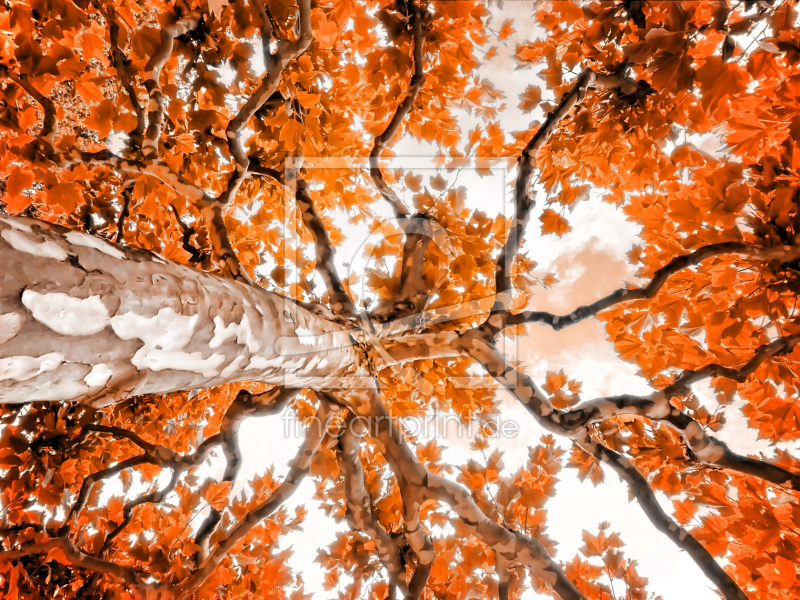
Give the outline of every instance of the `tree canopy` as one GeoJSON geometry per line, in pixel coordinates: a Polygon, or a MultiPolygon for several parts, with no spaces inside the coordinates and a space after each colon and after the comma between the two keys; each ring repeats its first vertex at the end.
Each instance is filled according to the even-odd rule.
{"type": "Polygon", "coordinates": [[[330,589],[346,574],[345,598],[517,598],[530,589],[568,600],[644,599],[660,592],[641,577],[620,536],[601,525],[571,561],[555,560],[546,507],[563,467],[598,485],[609,475],[625,481],[636,509],[696,563],[725,600],[786,600],[800,596],[800,461],[787,449],[800,439],[800,383],[796,345],[800,338],[800,24],[795,0],[550,0],[525,4],[538,25],[528,36],[497,2],[458,0],[7,0],[0,8],[0,256],[0,593],[9,598],[310,598],[278,541],[304,524],[304,509],[291,513],[282,505],[306,476],[314,481],[318,505],[349,528],[316,558],[330,589]],[[580,202],[616,205],[640,232],[627,257],[640,279],[588,304],[546,313],[537,303],[537,292],[557,284],[557,274],[541,272],[525,240],[570,232],[570,214],[580,202]],[[588,318],[600,320],[620,359],[635,364],[652,392],[581,399],[581,385],[558,370],[537,383],[503,344],[546,327],[558,332],[588,318]],[[402,419],[447,413],[477,425],[472,449],[488,451],[503,393],[525,409],[548,435],[528,440],[528,462],[506,466],[499,451],[457,466],[442,460],[443,440],[421,441],[403,432],[402,419]],[[283,478],[268,469],[233,492],[244,456],[236,433],[244,419],[292,410],[308,429],[283,478]],[[721,441],[726,408],[736,401],[757,435],[778,445],[773,456],[748,456],[721,441]],[[484,176],[496,164],[508,170],[512,210],[503,195],[474,204],[453,177],[468,166],[484,176]],[[531,80],[518,99],[479,73],[512,38],[519,77],[531,80]],[[366,269],[341,274],[334,254],[347,240],[346,222],[373,230],[366,269]],[[393,148],[409,138],[431,149],[431,178],[392,166],[393,148]],[[527,124],[502,119],[508,102],[534,119],[527,124]],[[221,476],[205,467],[214,450],[226,459],[221,476]],[[715,402],[697,393],[699,383],[713,390],[715,402]]]}

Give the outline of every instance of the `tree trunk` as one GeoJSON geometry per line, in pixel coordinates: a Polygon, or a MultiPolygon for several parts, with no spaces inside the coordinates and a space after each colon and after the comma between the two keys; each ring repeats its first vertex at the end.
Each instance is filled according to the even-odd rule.
{"type": "Polygon", "coordinates": [[[353,383],[359,373],[358,352],[346,330],[280,296],[256,287],[200,272],[142,250],[113,245],[93,236],[32,219],[4,216],[0,220],[0,403],[77,400],[101,406],[134,395],[206,388],[224,383],[249,380],[279,385],[328,387],[353,383]]]}

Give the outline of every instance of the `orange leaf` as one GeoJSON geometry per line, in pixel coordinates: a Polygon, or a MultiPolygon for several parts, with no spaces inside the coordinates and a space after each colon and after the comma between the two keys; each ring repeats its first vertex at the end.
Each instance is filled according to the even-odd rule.
{"type": "Polygon", "coordinates": [[[556,235],[561,236],[565,233],[571,231],[571,227],[566,219],[560,215],[555,211],[551,209],[545,209],[540,217],[540,221],[542,222],[542,234],[548,234],[555,233],[556,235]]]}
{"type": "Polygon", "coordinates": [[[545,384],[541,387],[549,394],[553,394],[557,390],[561,389],[567,382],[567,378],[563,370],[558,371],[560,372],[553,372],[547,371],[546,378],[545,384]]]}
{"type": "Polygon", "coordinates": [[[542,91],[538,86],[528,85],[525,90],[520,96],[519,108],[524,112],[530,112],[538,106],[541,101],[542,95],[542,91]]]}
{"type": "Polygon", "coordinates": [[[76,183],[60,183],[49,189],[47,193],[47,205],[58,205],[68,212],[74,210],[78,205],[83,203],[82,187],[76,183]]]}
{"type": "Polygon", "coordinates": [[[203,496],[214,509],[221,510],[227,505],[231,489],[232,483],[230,480],[217,483],[210,483],[203,496]]]}
{"type": "Polygon", "coordinates": [[[12,197],[19,194],[30,186],[34,182],[34,177],[32,173],[15,165],[10,169],[10,173],[6,182],[5,194],[12,197]]]}
{"type": "Polygon", "coordinates": [[[512,25],[512,20],[508,18],[502,25],[500,30],[497,35],[499,41],[504,41],[516,32],[512,25]]]}
{"type": "Polygon", "coordinates": [[[422,176],[415,176],[410,173],[407,173],[404,178],[404,182],[409,189],[414,192],[418,192],[421,190],[421,186],[422,176]]]}
{"type": "Polygon", "coordinates": [[[673,503],[675,510],[674,514],[677,521],[682,525],[686,525],[694,516],[697,511],[697,506],[689,499],[681,501],[674,500],[673,503]]]}

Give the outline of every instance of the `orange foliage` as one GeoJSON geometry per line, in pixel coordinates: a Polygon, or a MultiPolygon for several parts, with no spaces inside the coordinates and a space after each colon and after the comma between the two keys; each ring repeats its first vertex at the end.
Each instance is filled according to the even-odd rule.
{"type": "MultiPolygon", "coordinates": [[[[428,179],[410,172],[387,176],[417,210],[446,228],[452,248],[429,247],[421,274],[430,294],[427,310],[444,310],[493,296],[497,257],[514,221],[467,207],[464,188],[453,188],[445,177],[468,157],[516,160],[539,125],[503,122],[504,102],[544,119],[583,69],[628,76],[634,88],[591,88],[554,130],[535,156],[540,209],[527,235],[575,235],[569,213],[579,202],[612,202],[640,229],[640,244],[627,255],[645,281],[673,259],[710,244],[733,242],[773,248],[800,244],[800,31],[795,1],[739,2],[724,0],[530,3],[545,38],[531,41],[496,5],[475,0],[415,0],[429,12],[424,49],[424,82],[397,134],[434,147],[441,172],[428,179]],[[519,77],[540,77],[545,86],[529,84],[517,101],[477,73],[484,61],[506,60],[491,43],[513,42],[519,77]],[[465,113],[474,121],[470,131],[459,128],[465,113]]],[[[0,8],[0,170],[4,176],[2,209],[113,238],[154,251],[196,268],[212,270],[207,223],[194,203],[156,175],[122,173],[106,162],[57,163],[56,157],[120,148],[138,125],[136,109],[114,61],[107,0],[12,0],[0,8]],[[51,142],[38,137],[47,115],[28,85],[56,105],[51,142]]],[[[246,178],[230,201],[224,219],[232,247],[249,277],[299,300],[328,299],[313,286],[315,260],[301,250],[314,240],[295,205],[284,201],[284,164],[289,157],[366,157],[411,84],[413,38],[405,0],[319,0],[313,3],[311,44],[284,68],[277,91],[248,122],[243,143],[253,171],[273,174],[246,178]]],[[[177,38],[160,75],[166,114],[156,147],[165,166],[217,197],[236,170],[225,133],[240,100],[257,90],[262,22],[256,4],[248,0],[116,1],[118,40],[138,103],[148,110],[144,73],[161,40],[160,31],[188,12],[203,15],[196,28],[177,38]]],[[[87,475],[141,454],[131,441],[81,433],[88,423],[119,427],[184,454],[217,432],[240,386],[227,385],[197,393],[138,398],[104,410],[64,404],[0,407],[0,521],[18,544],[43,541],[52,522],[60,525],[87,475]]],[[[714,364],[735,368],[776,337],[799,334],[800,262],[721,255],[673,274],[653,296],[610,306],[598,315],[617,353],[658,389],[665,389],[680,372],[714,364]]],[[[654,489],[670,496],[674,517],[719,561],[751,600],[786,600],[800,596],[800,494],[743,472],[697,463],[679,436],[662,422],[618,414],[591,426],[591,436],[627,456],[654,489]]],[[[96,486],[70,532],[81,550],[142,571],[162,582],[179,583],[196,567],[191,519],[211,505],[227,528],[278,488],[271,471],[246,485],[247,495],[233,497],[231,482],[204,481],[193,469],[176,486],[171,501],[125,508],[126,499],[157,487],[162,467],[145,463],[122,472],[110,498],[96,486]],[[104,537],[124,523],[128,528],[107,549],[104,537]]],[[[566,451],[549,435],[530,445],[528,461],[517,469],[505,467],[498,452],[453,468],[442,461],[442,447],[415,441],[417,457],[428,469],[463,483],[489,518],[556,550],[547,532],[547,502],[564,465],[599,486],[605,477],[602,462],[576,445],[566,451]]],[[[495,385],[464,386],[455,382],[476,377],[470,357],[416,360],[412,365],[434,392],[428,395],[389,369],[380,373],[384,403],[398,419],[450,412],[481,427],[472,449],[484,452],[499,408],[495,385]]],[[[211,599],[224,587],[229,598],[305,598],[302,576],[290,570],[278,540],[303,524],[305,510],[276,512],[248,534],[220,564],[195,597],[211,599]]],[[[496,597],[496,555],[440,502],[422,508],[422,522],[433,534],[435,556],[425,592],[428,598],[496,597]]],[[[739,401],[749,426],[770,442],[795,444],[800,435],[797,351],[767,360],[742,382],[721,377],[711,380],[720,407],[739,401]]],[[[23,560],[0,559],[0,594],[7,598],[132,596],[119,580],[75,567],[61,549],[23,560]]],[[[620,538],[603,524],[562,568],[586,599],[648,598],[648,592],[620,538]]],[[[384,598],[389,593],[373,540],[349,528],[316,558],[325,572],[324,587],[348,598],[384,598]]],[[[379,197],[364,170],[310,169],[311,195],[335,247],[345,239],[331,218],[344,210],[354,222],[377,222],[379,197]]],[[[379,449],[369,440],[360,453],[376,519],[391,536],[402,533],[402,497],[379,449]]],[[[398,294],[403,244],[397,230],[369,248],[376,266],[346,282],[352,292],[358,282],[378,300],[398,294]]],[[[320,505],[339,522],[345,518],[343,479],[333,445],[321,448],[310,469],[320,505]]],[[[557,284],[555,273],[534,275],[536,262],[518,255],[513,266],[515,314],[532,305],[535,287],[557,284]]],[[[562,411],[580,404],[581,385],[561,372],[548,372],[543,387],[553,407],[562,411]]],[[[709,432],[721,430],[725,417],[690,392],[672,402],[709,432]]],[[[266,2],[275,35],[287,40],[298,36],[294,2],[266,2]]],[[[546,589],[546,582],[522,565],[512,565],[509,594],[546,589]]],[[[430,327],[430,331],[467,329],[483,322],[478,309],[430,327]]],[[[293,405],[301,420],[314,416],[313,394],[293,405]]],[[[797,474],[800,461],[781,451],[772,461],[797,474]]],[[[403,545],[404,563],[411,573],[418,559],[403,545]]]]}

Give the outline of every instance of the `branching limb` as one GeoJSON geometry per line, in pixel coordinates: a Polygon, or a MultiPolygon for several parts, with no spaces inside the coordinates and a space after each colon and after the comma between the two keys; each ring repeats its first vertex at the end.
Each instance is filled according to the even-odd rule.
{"type": "Polygon", "coordinates": [[[738,368],[726,367],[715,364],[707,365],[699,369],[685,371],[671,384],[661,392],[655,392],[649,396],[622,396],[592,400],[560,414],[560,420],[566,426],[577,429],[613,416],[623,414],[635,414],[663,422],[680,435],[697,460],[757,477],[789,489],[800,491],[800,473],[795,473],[769,462],[745,456],[732,451],[724,442],[708,434],[698,422],[670,404],[671,398],[691,393],[691,384],[710,377],[725,377],[740,382],[745,381],[765,360],[790,353],[800,340],[800,334],[781,338],[760,347],[748,361],[738,368]]]}
{"type": "Polygon", "coordinates": [[[4,65],[0,65],[0,73],[3,73],[13,81],[19,85],[42,107],[43,115],[42,127],[37,137],[40,146],[39,149],[45,156],[52,157],[57,154],[53,146],[55,138],[56,110],[54,102],[48,97],[44,95],[36,89],[25,74],[17,74],[4,65]]]}
{"type": "Polygon", "coordinates": [[[223,218],[223,210],[235,195],[247,175],[251,162],[242,143],[241,134],[243,128],[260,107],[266,102],[277,88],[282,74],[287,65],[307,48],[312,39],[311,13],[311,0],[299,0],[299,13],[300,35],[296,41],[278,40],[276,53],[272,56],[269,51],[270,41],[273,31],[269,18],[262,0],[253,0],[262,20],[261,31],[266,73],[256,90],[248,99],[228,125],[226,131],[229,149],[234,161],[234,170],[229,179],[225,190],[216,198],[210,201],[206,200],[199,205],[202,214],[209,227],[214,259],[222,271],[235,279],[249,281],[248,277],[243,271],[229,241],[223,218]]]}
{"type": "MultiPolygon", "coordinates": [[[[506,561],[525,564],[536,576],[540,578],[564,600],[585,600],[584,596],[577,590],[539,542],[518,532],[510,530],[488,517],[477,505],[468,491],[458,484],[428,472],[419,462],[414,452],[406,443],[400,430],[394,423],[375,390],[364,390],[357,394],[351,394],[347,402],[358,417],[366,420],[370,433],[395,474],[404,504],[403,517],[407,532],[412,534],[409,541],[415,538],[414,533],[422,530],[419,520],[419,507],[425,499],[435,499],[450,506],[475,537],[503,554],[506,561]]],[[[434,556],[433,549],[424,547],[419,550],[412,545],[423,565],[431,564],[434,556]]]]}
{"type": "MultiPolygon", "coordinates": [[[[506,241],[497,261],[496,292],[499,295],[512,289],[510,274],[511,267],[517,254],[535,202],[529,191],[536,164],[536,157],[539,151],[558,125],[585,96],[590,88],[595,87],[610,90],[615,90],[623,94],[635,94],[641,85],[623,74],[601,74],[587,68],[579,74],[571,89],[563,95],[560,101],[547,115],[544,122],[529,141],[517,161],[517,178],[514,191],[515,213],[506,241]]],[[[504,303],[498,300],[495,306],[493,313],[506,309],[504,303]]]]}
{"type": "Polygon", "coordinates": [[[788,336],[781,337],[768,344],[762,345],[746,363],[740,367],[735,368],[714,364],[710,364],[695,370],[684,371],[677,379],[664,390],[665,394],[672,396],[687,393],[693,383],[711,377],[725,377],[741,383],[745,381],[762,363],[771,358],[791,353],[800,339],[800,333],[788,336]]]}
{"type": "Polygon", "coordinates": [[[148,61],[141,75],[150,98],[148,109],[148,123],[144,138],[142,142],[142,147],[145,157],[159,157],[159,145],[165,108],[165,99],[161,88],[160,77],[162,69],[172,54],[175,38],[187,33],[197,27],[201,16],[197,13],[189,13],[172,24],[162,28],[160,43],[152,57],[148,61]]]}
{"type": "MultiPolygon", "coordinates": [[[[144,454],[124,460],[113,466],[89,475],[83,481],[78,495],[58,533],[63,536],[68,532],[71,524],[83,508],[92,486],[98,481],[112,477],[123,470],[143,464],[152,464],[173,470],[172,483],[168,490],[173,488],[180,474],[202,462],[214,446],[222,444],[226,457],[238,457],[238,428],[243,419],[252,416],[264,416],[280,412],[289,400],[295,396],[299,390],[292,388],[277,388],[254,395],[245,390],[241,390],[227,411],[222,423],[220,432],[202,442],[192,454],[181,456],[165,446],[147,442],[135,433],[119,427],[91,424],[87,425],[81,433],[79,440],[91,432],[109,434],[119,438],[129,440],[143,450],[144,454]]],[[[229,461],[224,477],[233,479],[238,471],[240,460],[229,461]]],[[[159,502],[168,493],[165,489],[164,495],[153,495],[156,500],[143,499],[136,499],[130,508],[148,502],[159,502]]],[[[122,527],[127,525],[130,520],[129,515],[122,527]]]]}
{"type": "Polygon", "coordinates": [[[300,35],[296,41],[278,40],[276,52],[272,56],[268,50],[273,31],[262,0],[253,0],[262,20],[261,33],[266,72],[258,87],[228,124],[226,131],[229,149],[235,163],[235,169],[228,182],[226,190],[216,199],[215,204],[225,205],[233,198],[241,183],[245,178],[251,162],[242,143],[241,134],[242,130],[247,123],[276,90],[283,72],[287,65],[307,48],[312,39],[311,16],[311,0],[299,0],[299,13],[300,35]]]}
{"type": "Polygon", "coordinates": [[[380,168],[379,162],[381,153],[397,132],[402,122],[411,110],[417,95],[424,81],[423,54],[426,33],[423,21],[424,15],[417,3],[413,0],[407,4],[412,8],[413,50],[414,73],[411,78],[406,95],[397,108],[388,126],[380,135],[376,136],[370,156],[370,174],[376,186],[382,195],[390,204],[397,218],[401,219],[409,214],[408,209],[402,201],[387,183],[380,168]]]}
{"type": "Polygon", "coordinates": [[[110,478],[124,470],[130,468],[147,463],[154,464],[154,459],[147,455],[141,455],[124,460],[113,466],[89,475],[83,481],[78,496],[66,517],[63,525],[59,528],[58,533],[61,537],[68,533],[71,523],[77,516],[82,509],[87,499],[92,486],[98,481],[110,478]]]}
{"type": "Polygon", "coordinates": [[[167,485],[164,489],[158,490],[145,494],[126,503],[123,509],[123,521],[119,524],[110,532],[105,537],[103,545],[97,554],[101,557],[109,549],[115,537],[121,533],[131,522],[133,514],[133,509],[143,504],[150,503],[157,504],[163,502],[167,495],[175,489],[181,472],[177,469],[173,469],[171,477],[167,485]]]}
{"type": "Polygon", "coordinates": [[[685,255],[676,257],[656,271],[650,282],[645,287],[631,288],[621,288],[591,304],[582,306],[565,315],[557,315],[540,311],[525,311],[515,314],[505,310],[494,311],[483,327],[495,337],[504,328],[525,323],[532,323],[536,322],[548,325],[555,330],[559,330],[593,316],[604,310],[620,303],[636,300],[653,298],[672,275],[686,268],[699,264],[705,260],[716,256],[732,254],[747,257],[758,260],[790,262],[800,256],[800,247],[780,246],[769,248],[736,242],[725,242],[706,246],[685,255]]]}
{"type": "Polygon", "coordinates": [[[350,406],[357,418],[357,424],[366,428],[377,442],[379,448],[389,464],[397,480],[403,504],[403,516],[404,534],[409,545],[417,556],[418,563],[409,585],[408,598],[418,598],[424,589],[435,555],[432,543],[419,520],[419,508],[425,499],[425,491],[427,471],[418,461],[416,456],[406,444],[399,429],[395,425],[392,418],[381,401],[377,390],[373,389],[349,395],[345,404],[355,401],[355,405],[350,406]]]}
{"type": "Polygon", "coordinates": [[[115,8],[113,3],[101,4],[99,0],[92,0],[92,4],[104,17],[109,25],[109,38],[111,49],[112,64],[119,76],[122,84],[129,98],[137,117],[137,124],[135,129],[129,133],[128,140],[129,149],[134,150],[141,149],[143,140],[146,123],[145,111],[139,102],[136,90],[133,84],[133,80],[128,69],[129,62],[119,44],[119,36],[120,28],[117,20],[115,8]]]}
{"type": "Polygon", "coordinates": [[[690,555],[728,600],[743,600],[747,597],[700,543],[679,527],[663,512],[646,480],[627,459],[591,439],[586,428],[588,422],[626,413],[644,414],[650,418],[663,420],[686,435],[688,445],[700,459],[714,463],[725,457],[726,465],[735,468],[743,466],[764,479],[778,476],[780,486],[794,484],[800,477],[773,465],[735,455],[721,442],[706,435],[699,423],[669,405],[670,397],[688,392],[688,385],[703,377],[729,375],[738,380],[744,380],[766,359],[791,350],[800,339],[800,335],[780,339],[759,349],[751,360],[737,370],[712,364],[695,371],[687,371],[663,392],[657,392],[649,397],[625,396],[598,399],[566,412],[557,411],[529,376],[511,367],[494,345],[474,330],[462,335],[462,349],[484,366],[495,379],[515,395],[544,428],[574,440],[588,452],[612,466],[630,486],[648,516],[655,525],[690,555]]]}
{"type": "Polygon", "coordinates": [[[352,300],[345,290],[337,271],[334,260],[334,250],[322,220],[315,210],[308,188],[307,182],[298,179],[296,190],[296,201],[301,213],[303,222],[312,234],[315,243],[316,255],[316,267],[325,284],[328,291],[331,309],[334,314],[354,319],[358,318],[358,312],[352,300]]]}
{"type": "Polygon", "coordinates": [[[268,499],[248,513],[214,548],[203,562],[178,588],[176,596],[180,600],[190,597],[199,586],[212,574],[223,559],[242,538],[253,528],[279,508],[282,503],[292,495],[308,472],[313,457],[326,433],[333,411],[327,400],[322,396],[317,413],[297,454],[290,464],[289,472],[284,480],[272,493],[268,499]]]}
{"type": "Polygon", "coordinates": [[[684,372],[664,390],[647,396],[623,395],[596,399],[582,403],[568,411],[559,411],[554,408],[545,395],[528,375],[512,367],[492,343],[473,332],[463,333],[459,344],[464,352],[480,363],[495,380],[513,393],[539,424],[556,434],[572,438],[590,424],[623,414],[633,414],[664,422],[682,436],[695,457],[700,461],[756,476],[776,484],[800,491],[800,475],[768,462],[743,456],[731,451],[725,443],[707,434],[699,423],[669,403],[671,398],[689,393],[691,384],[709,377],[726,377],[742,382],[766,360],[790,352],[800,340],[800,334],[780,338],[759,348],[751,358],[738,369],[715,364],[684,372]]]}
{"type": "MultiPolygon", "coordinates": [[[[284,408],[297,394],[301,390],[294,388],[277,388],[261,394],[252,395],[245,390],[240,390],[235,401],[227,411],[220,430],[217,436],[227,462],[221,481],[235,481],[242,463],[242,457],[238,439],[239,426],[244,419],[253,416],[266,416],[280,413],[284,408]]],[[[199,528],[195,538],[195,544],[201,547],[200,553],[196,558],[197,565],[204,554],[208,554],[208,541],[221,520],[222,513],[211,506],[211,511],[199,528]]]]}
{"type": "Polygon", "coordinates": [[[72,541],[63,537],[57,537],[41,542],[33,542],[24,544],[21,548],[14,550],[0,551],[0,559],[10,560],[35,555],[44,555],[53,550],[60,550],[72,565],[83,568],[91,572],[111,575],[127,583],[142,593],[148,586],[142,581],[142,577],[132,567],[120,565],[113,562],[94,557],[78,550],[72,541]]]}
{"type": "Polygon", "coordinates": [[[403,501],[403,518],[405,530],[404,534],[407,541],[418,557],[418,562],[408,586],[407,600],[416,600],[421,598],[427,583],[435,556],[435,551],[429,535],[425,530],[419,520],[419,506],[422,500],[411,500],[416,496],[422,497],[419,491],[407,486],[401,486],[401,494],[403,501]]]}
{"type": "Polygon", "coordinates": [[[432,237],[419,230],[418,220],[431,221],[427,216],[419,215],[408,219],[409,210],[387,182],[380,167],[380,156],[383,150],[396,134],[405,118],[409,113],[424,82],[424,69],[423,58],[426,35],[428,14],[413,0],[407,3],[411,10],[410,18],[412,29],[414,71],[409,83],[406,95],[400,103],[385,130],[376,137],[370,155],[370,174],[377,188],[383,197],[391,206],[399,225],[405,234],[405,238],[401,262],[400,287],[398,297],[381,302],[373,313],[379,320],[384,321],[419,312],[423,307],[427,298],[423,273],[423,260],[432,237]]]}
{"type": "MultiPolygon", "coordinates": [[[[584,97],[596,78],[594,72],[587,69],[579,75],[570,91],[564,94],[560,101],[548,114],[545,120],[526,146],[517,162],[517,176],[514,193],[515,215],[504,246],[497,261],[496,292],[498,294],[511,289],[510,268],[517,254],[534,205],[534,200],[529,191],[536,163],[536,155],[561,121],[584,97]]],[[[502,305],[496,308],[501,310],[502,305]]]]}
{"type": "Polygon", "coordinates": [[[354,529],[365,533],[374,544],[381,562],[389,575],[390,584],[395,586],[404,595],[408,595],[408,587],[404,579],[405,570],[397,547],[372,512],[371,498],[365,486],[363,470],[360,455],[360,444],[364,429],[363,424],[352,416],[352,412],[345,421],[339,440],[338,462],[344,476],[344,487],[350,526],[354,529]]]}
{"type": "Polygon", "coordinates": [[[747,600],[747,597],[732,578],[717,562],[704,546],[685,529],[673,521],[662,509],[653,491],[645,478],[628,459],[601,444],[594,441],[584,429],[582,436],[575,440],[582,449],[601,461],[611,466],[628,485],[632,493],[637,499],[642,509],[654,526],[690,556],[703,572],[718,588],[725,600],[747,600]]]}
{"type": "Polygon", "coordinates": [[[428,474],[428,496],[449,505],[477,538],[502,555],[507,563],[521,563],[530,568],[533,574],[541,579],[564,600],[578,599],[585,600],[583,595],[577,590],[558,565],[553,561],[539,542],[516,531],[510,530],[491,519],[480,509],[471,496],[463,487],[440,476],[428,474]]]}

